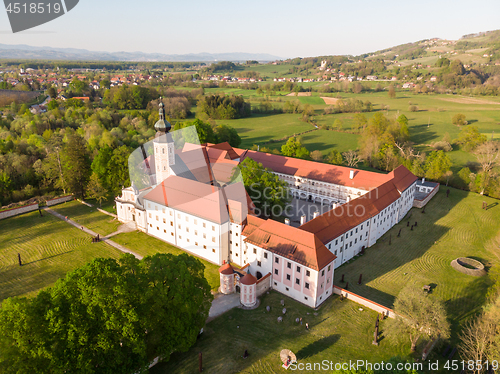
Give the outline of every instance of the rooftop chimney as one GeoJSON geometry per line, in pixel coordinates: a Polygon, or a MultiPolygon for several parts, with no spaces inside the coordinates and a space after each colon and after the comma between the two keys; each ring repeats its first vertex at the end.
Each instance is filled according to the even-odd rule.
{"type": "Polygon", "coordinates": [[[350,170],[350,174],[349,178],[352,180],[354,177],[354,170],[350,170]]]}
{"type": "Polygon", "coordinates": [[[301,216],[300,219],[300,225],[302,225],[306,223],[306,216],[305,214],[301,216]]]}
{"type": "Polygon", "coordinates": [[[317,211],[316,210],[313,214],[313,219],[319,216],[319,212],[317,211]]]}
{"type": "Polygon", "coordinates": [[[285,218],[285,223],[286,225],[290,225],[290,219],[289,218],[285,218]]]}
{"type": "Polygon", "coordinates": [[[426,177],[422,178],[422,184],[426,183],[425,182],[425,178],[426,177]]]}

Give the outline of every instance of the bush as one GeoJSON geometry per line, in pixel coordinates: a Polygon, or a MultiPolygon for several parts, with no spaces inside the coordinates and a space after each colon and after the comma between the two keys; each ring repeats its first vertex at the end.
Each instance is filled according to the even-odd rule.
{"type": "Polygon", "coordinates": [[[447,152],[452,151],[453,149],[452,145],[448,142],[444,141],[438,141],[436,142],[431,144],[431,147],[435,149],[436,150],[441,150],[447,152]]]}
{"type": "Polygon", "coordinates": [[[415,105],[411,105],[409,108],[410,112],[416,112],[418,111],[418,107],[415,105]]]}
{"type": "Polygon", "coordinates": [[[464,114],[458,113],[452,117],[452,124],[456,125],[457,126],[464,126],[468,124],[467,120],[466,122],[466,117],[464,114]]]}

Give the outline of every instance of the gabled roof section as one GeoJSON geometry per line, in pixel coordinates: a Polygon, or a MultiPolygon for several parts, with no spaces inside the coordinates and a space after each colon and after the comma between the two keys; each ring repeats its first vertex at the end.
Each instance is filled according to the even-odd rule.
{"type": "Polygon", "coordinates": [[[225,142],[216,144],[207,143],[207,147],[211,149],[216,149],[226,151],[229,158],[229,159],[233,160],[239,158],[239,155],[228,142],[225,142]]]}
{"type": "Polygon", "coordinates": [[[315,270],[320,270],[336,259],[336,256],[331,253],[324,245],[318,237],[311,233],[302,230],[273,220],[259,221],[253,219],[254,217],[249,216],[249,224],[245,229],[250,225],[255,227],[247,231],[248,237],[244,240],[246,241],[315,270]]]}
{"type": "Polygon", "coordinates": [[[248,212],[253,207],[248,207],[248,198],[244,186],[240,183],[235,183],[228,186],[224,187],[224,191],[218,187],[192,180],[172,175],[167,178],[143,197],[146,200],[152,201],[161,205],[173,208],[219,224],[226,222],[230,219],[234,222],[240,224],[245,220],[248,212]],[[227,200],[227,205],[224,195],[225,193],[227,200]]]}
{"type": "Polygon", "coordinates": [[[418,179],[415,175],[408,170],[405,166],[401,165],[388,174],[388,175],[392,180],[397,189],[401,192],[405,191],[409,187],[418,179]]]}
{"type": "Polygon", "coordinates": [[[242,235],[247,237],[250,235],[265,222],[267,221],[256,216],[251,216],[250,214],[247,218],[247,223],[242,232],[242,235]]]}
{"type": "Polygon", "coordinates": [[[361,170],[315,162],[266,153],[249,150],[241,154],[241,161],[248,157],[260,163],[265,167],[269,168],[274,172],[286,174],[334,184],[366,190],[369,190],[378,186],[389,179],[388,175],[374,172],[361,170]],[[354,178],[350,179],[350,171],[354,169],[354,178]]]}
{"type": "Polygon", "coordinates": [[[367,193],[319,216],[300,226],[300,229],[315,234],[324,243],[328,243],[334,239],[381,212],[400,197],[400,193],[392,181],[388,181],[367,193]]]}

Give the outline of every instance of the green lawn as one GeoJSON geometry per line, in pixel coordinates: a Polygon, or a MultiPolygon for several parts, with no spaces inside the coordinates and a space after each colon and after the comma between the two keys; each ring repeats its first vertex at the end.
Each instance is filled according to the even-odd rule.
{"type": "Polygon", "coordinates": [[[273,115],[255,115],[246,118],[235,120],[218,120],[217,123],[227,124],[235,128],[242,140],[241,148],[250,148],[255,144],[261,144],[267,142],[273,139],[281,139],[286,136],[290,136],[294,134],[303,132],[314,128],[313,126],[300,120],[300,114],[277,114],[273,115]]]}
{"type": "MultiPolygon", "coordinates": [[[[89,207],[76,200],[74,200],[54,206],[52,209],[61,214],[71,219],[103,236],[107,235],[116,231],[121,224],[117,220],[112,217],[98,211],[96,206],[92,207],[89,207]]],[[[96,203],[92,201],[91,203],[96,203]]]]}
{"type": "Polygon", "coordinates": [[[500,206],[497,200],[451,188],[450,198],[446,198],[446,187],[441,185],[441,190],[428,204],[423,215],[420,209],[412,208],[410,223],[419,222],[412,232],[407,225],[408,215],[402,222],[391,229],[373,246],[367,249],[365,255],[343,265],[335,270],[335,284],[344,287],[340,280],[344,273],[350,291],[387,306],[391,307],[395,298],[403,287],[409,283],[419,288],[425,285],[433,285],[432,297],[437,297],[445,301],[455,338],[462,322],[480,309],[485,300],[485,295],[492,282],[488,276],[478,278],[465,275],[454,270],[450,265],[451,261],[458,257],[472,257],[484,263],[487,268],[500,265],[500,250],[491,244],[499,234],[500,206]],[[480,209],[484,200],[491,207],[487,210],[480,209]],[[362,274],[362,285],[357,284],[360,274],[362,274]],[[401,228],[401,237],[396,237],[401,228]],[[389,245],[389,236],[393,241],[389,245]]]}
{"type": "MultiPolygon", "coordinates": [[[[320,362],[324,360],[340,363],[353,359],[363,359],[373,362],[379,362],[397,355],[404,356],[409,353],[409,344],[407,350],[394,346],[384,338],[378,347],[372,345],[374,326],[377,313],[365,308],[360,312],[360,305],[347,301],[341,302],[338,296],[331,297],[316,311],[272,290],[269,295],[262,295],[260,306],[254,310],[233,309],[204,326],[204,332],[195,345],[186,353],[176,353],[171,356],[169,362],[159,364],[150,370],[151,374],[198,373],[198,353],[203,352],[203,368],[205,373],[251,373],[258,374],[283,372],[279,355],[281,350],[287,348],[295,353],[299,362],[307,363],[320,362]],[[277,316],[283,316],[280,299],[285,299],[286,314],[282,323],[277,323],[277,316]],[[298,317],[303,317],[303,326],[294,321],[298,317]],[[241,358],[246,348],[249,354],[247,359],[241,358]],[[310,331],[306,331],[305,322],[309,323],[310,331]],[[271,311],[267,313],[265,307],[271,305],[271,311]]],[[[384,325],[382,320],[381,331],[384,325]]]]}
{"type": "MultiPolygon", "coordinates": [[[[139,231],[125,233],[119,234],[113,237],[112,240],[120,244],[125,246],[136,253],[144,256],[153,255],[156,253],[170,253],[176,255],[188,252],[186,252],[170,244],[139,231]]],[[[210,285],[213,290],[217,290],[220,284],[219,274],[218,270],[219,266],[213,264],[207,261],[197,257],[205,266],[204,274],[210,285]]]]}
{"type": "MultiPolygon", "coordinates": [[[[301,136],[302,143],[309,151],[320,150],[325,157],[333,148],[343,153],[351,149],[356,149],[359,135],[350,133],[319,129],[302,135],[301,136]]],[[[285,145],[286,141],[281,141],[266,145],[270,148],[277,149],[281,149],[281,145],[285,145]]]]}
{"type": "Polygon", "coordinates": [[[55,283],[59,278],[64,277],[66,273],[75,269],[98,257],[120,257],[121,252],[103,243],[92,243],[89,235],[61,220],[45,212],[42,218],[37,211],[5,219],[0,221],[0,301],[6,298],[16,296],[35,296],[38,291],[55,283]],[[18,265],[17,253],[21,254],[23,266],[18,265]]]}

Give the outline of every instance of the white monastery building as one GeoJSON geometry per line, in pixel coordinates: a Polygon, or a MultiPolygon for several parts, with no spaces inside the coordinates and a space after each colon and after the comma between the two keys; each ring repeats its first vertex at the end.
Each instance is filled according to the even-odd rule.
{"type": "Polygon", "coordinates": [[[116,208],[120,222],[135,222],[137,229],[218,265],[222,265],[220,272],[222,293],[240,292],[242,305],[252,307],[257,301],[257,296],[269,287],[315,309],[332,294],[334,269],[376,243],[381,236],[403,219],[413,205],[417,179],[412,173],[402,166],[387,174],[371,172],[231,147],[228,143],[198,145],[187,142],[179,143],[175,133],[169,133],[171,126],[164,118],[163,104],[160,104],[160,120],[154,125],[157,133],[149,148],[142,146],[139,159],[129,159],[129,167],[136,165],[143,172],[141,180],[122,190],[122,195],[116,198],[116,208]],[[234,178],[233,172],[246,157],[257,161],[287,182],[294,198],[314,202],[328,208],[324,214],[317,214],[306,223],[303,217],[299,227],[255,216],[252,202],[240,180],[234,178]]]}

